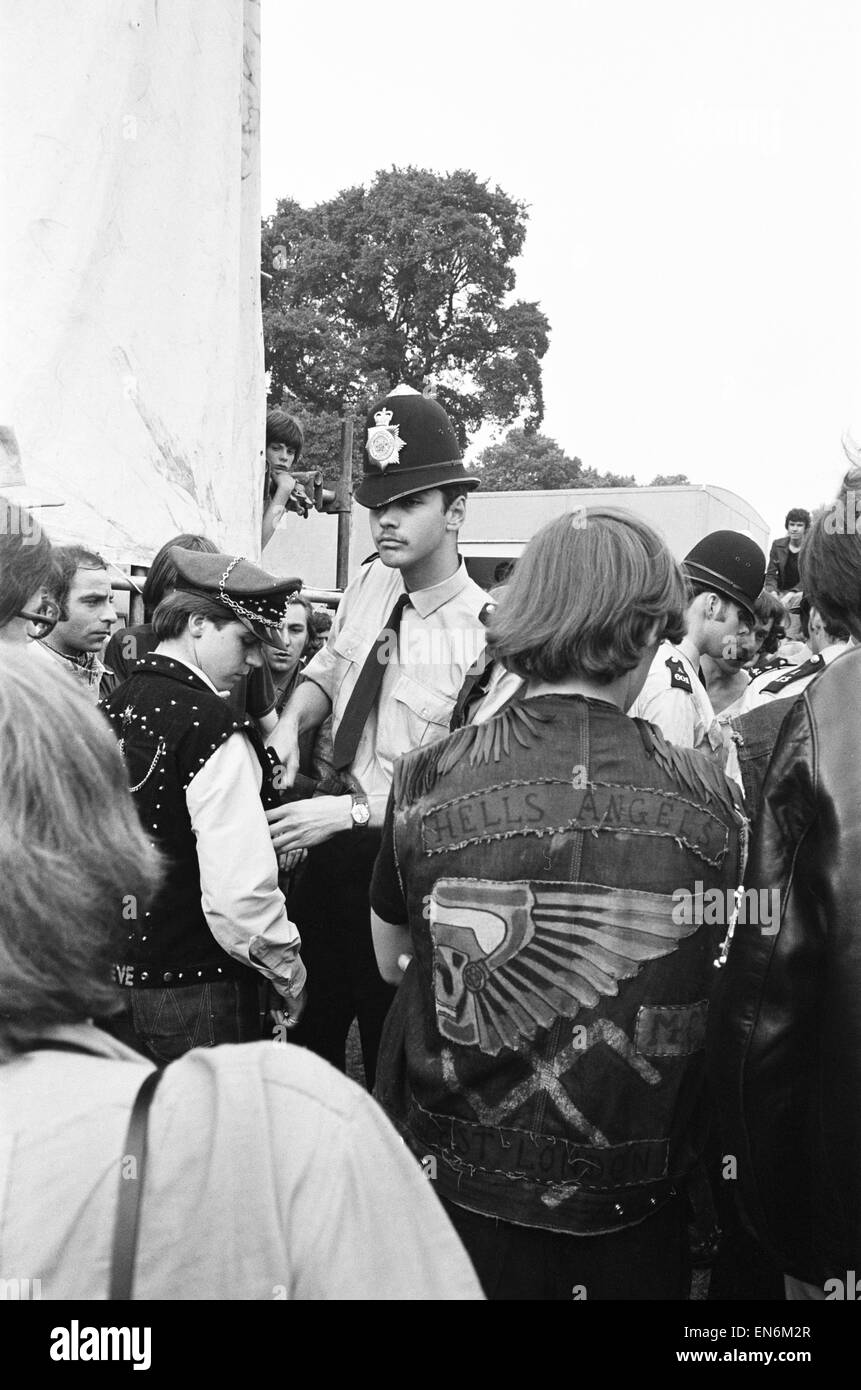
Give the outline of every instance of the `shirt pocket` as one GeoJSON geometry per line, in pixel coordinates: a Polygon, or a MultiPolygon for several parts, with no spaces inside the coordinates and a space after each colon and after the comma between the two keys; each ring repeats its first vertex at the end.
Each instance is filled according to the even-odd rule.
{"type": "Polygon", "coordinates": [[[392,693],[400,708],[410,733],[410,748],[437,741],[448,734],[450,721],[456,699],[457,691],[447,695],[423,685],[402,672],[398,677],[392,693]]]}
{"type": "Polygon", "coordinates": [[[343,714],[343,709],[349,696],[343,690],[344,683],[348,676],[353,673],[350,689],[354,686],[373,641],[368,635],[357,628],[348,626],[337,633],[331,644],[331,651],[334,656],[333,682],[331,690],[331,702],[334,710],[337,705],[339,717],[343,714]]]}

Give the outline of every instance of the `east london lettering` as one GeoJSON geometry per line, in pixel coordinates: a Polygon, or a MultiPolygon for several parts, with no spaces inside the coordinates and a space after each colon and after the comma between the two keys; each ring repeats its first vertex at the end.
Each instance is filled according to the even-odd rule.
{"type": "Polygon", "coordinates": [[[580,1188],[600,1190],[605,1187],[656,1181],[666,1176],[668,1149],[666,1140],[648,1140],[606,1147],[579,1145],[556,1136],[544,1136],[519,1130],[472,1126],[450,1121],[451,1129],[451,1147],[437,1149],[442,1159],[455,1169],[477,1168],[539,1182],[571,1184],[572,1195],[580,1188]]]}
{"type": "Polygon", "coordinates": [[[52,1329],[51,1336],[50,1358],[56,1361],[132,1361],[134,1370],[149,1370],[151,1363],[151,1328],[145,1328],[80,1326],[78,1319],[73,1319],[69,1327],[58,1326],[52,1329]]]}
{"type": "Polygon", "coordinates": [[[526,782],[509,782],[455,798],[431,809],[422,818],[423,851],[430,855],[468,844],[520,835],[544,835],[569,830],[604,831],[645,835],[676,839],[709,864],[719,865],[728,850],[729,828],[708,810],[672,793],[594,782],[579,787],[566,780],[549,778],[526,782]]]}

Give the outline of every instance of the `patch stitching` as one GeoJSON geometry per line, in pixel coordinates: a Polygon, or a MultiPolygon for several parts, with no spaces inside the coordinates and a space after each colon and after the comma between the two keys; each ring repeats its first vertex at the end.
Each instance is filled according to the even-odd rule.
{"type": "Polygon", "coordinates": [[[641,1005],[638,1011],[635,1025],[634,1040],[637,1051],[644,1056],[684,1059],[703,1051],[705,1046],[705,1032],[708,1015],[708,999],[700,999],[685,1005],[641,1005]],[[651,1016],[650,1023],[658,1017],[682,1013],[689,1013],[692,1025],[701,1020],[702,1038],[698,1044],[683,1051],[673,1047],[658,1048],[645,1044],[643,1036],[645,1030],[647,1017],[651,1016]]]}
{"type": "MultiPolygon", "coordinates": [[[[537,1187],[558,1188],[559,1180],[555,1178],[527,1175],[470,1162],[457,1154],[454,1148],[453,1124],[460,1124],[472,1130],[491,1130],[496,1134],[502,1147],[507,1147],[502,1135],[525,1136],[535,1142],[538,1137],[551,1144],[564,1144],[568,1150],[572,1147],[584,1149],[596,1148],[603,1152],[613,1149],[632,1151],[642,1146],[660,1146],[663,1150],[663,1170],[658,1182],[669,1177],[669,1139],[665,1136],[658,1136],[652,1139],[634,1140],[605,1149],[601,1146],[577,1145],[563,1136],[544,1135],[536,1136],[536,1132],[516,1127],[477,1123],[457,1117],[427,1110],[415,1097],[410,1097],[410,1111],[420,1115],[440,1129],[450,1129],[450,1146],[446,1147],[441,1136],[438,1142],[440,1155],[456,1173],[485,1173],[523,1184],[531,1184],[537,1187]]],[[[591,1196],[601,1196],[625,1188],[643,1188],[642,1178],[614,1182],[612,1187],[592,1187],[572,1179],[570,1185],[573,1191],[591,1196]]],[[[412,1134],[407,1121],[407,1133],[412,1134]]]]}
{"type": "Polygon", "coordinates": [[[546,777],[530,779],[514,779],[486,786],[475,792],[469,792],[436,804],[421,817],[422,853],[427,857],[465,848],[474,844],[490,843],[521,836],[545,836],[571,831],[586,834],[619,833],[674,840],[711,866],[719,869],[729,851],[730,827],[706,807],[672,790],[638,786],[634,784],[588,781],[581,790],[597,788],[611,791],[623,791],[663,798],[689,808],[706,817],[723,832],[723,847],[714,858],[684,836],[675,835],[670,832],[633,826],[616,827],[602,824],[583,827],[574,821],[554,826],[518,828],[501,832],[472,835],[458,841],[453,840],[437,848],[428,846],[425,827],[429,817],[468,802],[478,800],[487,794],[513,788],[543,786],[571,786],[568,779],[546,777]]]}

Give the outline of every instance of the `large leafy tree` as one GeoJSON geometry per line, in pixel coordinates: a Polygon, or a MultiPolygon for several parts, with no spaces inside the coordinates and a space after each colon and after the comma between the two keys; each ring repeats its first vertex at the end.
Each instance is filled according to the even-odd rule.
{"type": "Polygon", "coordinates": [[[522,250],[526,229],[526,207],[466,170],[443,175],[412,167],[379,171],[370,187],[353,187],[308,210],[289,198],[278,202],[276,214],[263,222],[263,313],[265,345],[274,396],[313,412],[363,414],[369,400],[403,381],[419,389],[430,386],[453,420],[464,446],[481,423],[509,424],[519,419],[534,429],[542,420],[541,360],[548,348],[548,322],[537,303],[509,299],[516,283],[513,262],[522,250]]]}
{"type": "Polygon", "coordinates": [[[481,470],[482,488],[489,491],[575,488],[628,487],[636,485],[633,475],[602,474],[591,468],[585,468],[579,458],[567,456],[555,440],[541,433],[516,428],[509,431],[503,440],[484,449],[476,461],[481,470]]]}

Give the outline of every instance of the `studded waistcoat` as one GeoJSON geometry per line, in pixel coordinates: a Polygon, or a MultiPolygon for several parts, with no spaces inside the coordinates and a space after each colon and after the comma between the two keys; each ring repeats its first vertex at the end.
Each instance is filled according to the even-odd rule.
{"type": "Polygon", "coordinates": [[[733,787],[703,755],[669,746],[655,727],[626,717],[607,703],[552,694],[516,704],[482,725],[464,728],[442,743],[410,753],[396,765],[393,798],[395,860],[408,912],[414,955],[387,1021],[378,1070],[377,1095],[420,1160],[434,1159],[437,1191],[464,1207],[521,1224],[582,1234],[607,1232],[639,1222],[670,1199],[702,1148],[704,1034],[719,942],[726,931],[722,913],[701,910],[709,889],[733,913],[745,825],[733,787]]]}
{"type": "Polygon", "coordinates": [[[236,718],[227,703],[184,664],[154,653],[137,664],[128,678],[102,704],[119,740],[142,825],[168,861],[164,885],[148,909],[128,922],[128,946],[119,968],[129,976],[121,982],[151,988],[155,983],[179,986],[196,983],[196,971],[220,971],[225,977],[242,978],[254,973],[231,958],[212,936],[201,906],[201,887],[196,845],[185,794],[192,780],[231,733],[242,731],[251,739],[265,772],[261,796],[266,792],[269,765],[254,725],[236,718]]]}

